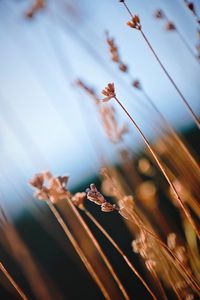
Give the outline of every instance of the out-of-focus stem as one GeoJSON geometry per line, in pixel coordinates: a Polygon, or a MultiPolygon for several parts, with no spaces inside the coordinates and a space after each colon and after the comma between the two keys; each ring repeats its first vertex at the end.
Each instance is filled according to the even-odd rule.
{"type": "Polygon", "coordinates": [[[28,300],[28,298],[24,293],[17,283],[15,281],[8,271],[6,269],[0,261],[0,269],[9,281],[13,287],[14,287],[17,292],[21,297],[24,300],[28,300]]]}
{"type": "Polygon", "coordinates": [[[154,50],[146,36],[142,30],[142,28],[140,31],[145,41],[152,52],[156,59],[159,64],[170,81],[171,83],[174,87],[179,95],[186,106],[191,114],[198,128],[200,129],[200,121],[196,114],[194,112],[186,99],[178,87],[175,82],[170,75],[166,69],[163,64],[160,60],[158,56],[154,50]]]}
{"type": "Polygon", "coordinates": [[[200,236],[197,228],[195,223],[192,218],[189,212],[185,206],[176,189],[173,183],[170,179],[165,169],[160,161],[159,157],[157,155],[153,149],[145,136],[140,128],[123,105],[116,96],[114,98],[129,118],[141,136],[143,140],[153,157],[160,169],[170,186],[176,197],[177,201],[182,209],[184,213],[188,219],[196,233],[199,239],[200,236]]]}
{"type": "Polygon", "coordinates": [[[159,110],[147,93],[143,88],[142,90],[141,90],[144,96],[153,108],[158,114],[163,123],[166,127],[168,131],[172,134],[175,139],[180,146],[184,150],[199,172],[200,170],[199,166],[197,162],[191,154],[187,147],[185,145],[178,136],[177,134],[171,125],[165,118],[164,116],[159,110]]]}
{"type": "Polygon", "coordinates": [[[152,268],[150,272],[152,275],[152,276],[157,284],[160,292],[161,297],[165,300],[169,300],[168,299],[166,295],[162,285],[159,278],[158,277],[156,273],[152,268]]]}
{"type": "MultiPolygon", "coordinates": [[[[138,30],[141,32],[142,36],[147,44],[149,48],[153,54],[160,66],[170,81],[171,83],[174,87],[184,103],[188,109],[192,116],[198,128],[200,129],[200,121],[199,119],[192,109],[184,96],[172,78],[168,72],[159,58],[145,34],[141,28],[138,30]]],[[[132,19],[133,17],[133,15],[126,3],[124,0],[122,3],[131,17],[132,19]]]]}
{"type": "Polygon", "coordinates": [[[126,213],[126,215],[119,210],[119,212],[122,217],[127,219],[127,220],[132,222],[140,228],[138,229],[145,231],[145,232],[153,237],[163,249],[173,265],[177,268],[179,269],[179,271],[184,273],[187,278],[187,279],[197,292],[198,294],[200,290],[200,288],[198,284],[192,276],[188,272],[184,265],[183,265],[179,259],[174,253],[165,243],[160,240],[160,238],[145,226],[142,223],[138,215],[136,214],[133,216],[125,207],[126,213]]]}
{"type": "Polygon", "coordinates": [[[103,234],[115,248],[118,252],[123,258],[129,267],[142,283],[145,287],[147,290],[151,295],[154,300],[157,300],[157,298],[153,292],[149,287],[148,285],[141,276],[138,272],[134,267],[128,258],[124,253],[122,250],[112,238],[108,233],[94,217],[85,207],[84,210],[85,213],[88,217],[95,225],[103,234]]]}
{"type": "Polygon", "coordinates": [[[51,211],[62,228],[64,232],[72,244],[75,250],[84,264],[91,276],[99,287],[102,293],[106,300],[112,300],[109,295],[101,281],[88,260],[84,254],[82,250],[76,240],[71,233],[69,229],[64,221],[55,207],[51,202],[52,201],[47,201],[47,203],[51,211]]]}
{"type": "Polygon", "coordinates": [[[127,293],[124,287],[114,270],[109,261],[102,250],[99,244],[91,232],[87,225],[82,218],[76,208],[69,199],[68,202],[68,203],[70,207],[74,213],[85,230],[95,246],[103,260],[110,272],[117,284],[121,291],[123,295],[126,300],[130,300],[130,298],[127,293]]]}

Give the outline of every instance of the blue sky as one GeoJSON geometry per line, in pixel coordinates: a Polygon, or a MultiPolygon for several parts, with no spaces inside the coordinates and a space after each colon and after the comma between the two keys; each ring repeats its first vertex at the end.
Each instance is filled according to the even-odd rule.
{"type": "MultiPolygon", "coordinates": [[[[144,104],[144,99],[137,98],[128,85],[129,80],[118,71],[116,66],[110,61],[105,40],[104,30],[109,30],[111,36],[115,37],[123,60],[129,64],[132,76],[141,79],[145,89],[168,120],[179,130],[193,125],[193,121],[176,92],[157,63],[138,32],[125,25],[129,17],[123,6],[114,0],[83,0],[71,1],[74,5],[76,15],[72,16],[63,4],[70,3],[70,1],[47,1],[47,9],[39,14],[32,20],[24,20],[24,13],[33,1],[12,1],[1,0],[0,5],[0,138],[1,153],[0,158],[1,171],[0,180],[0,200],[11,209],[15,210],[12,202],[17,203],[23,194],[25,199],[30,189],[27,185],[27,181],[35,172],[48,169],[57,174],[70,173],[70,186],[75,186],[89,176],[98,172],[99,165],[94,144],[106,148],[106,154],[109,160],[117,160],[116,152],[106,139],[98,121],[95,107],[89,99],[75,90],[73,86],[74,80],[78,77],[82,78],[100,92],[108,82],[114,81],[118,95],[145,132],[150,137],[155,136],[159,131],[152,112],[148,106],[144,104]]],[[[184,46],[176,34],[172,32],[165,32],[163,28],[165,22],[155,20],[152,16],[156,8],[162,8],[184,36],[187,41],[193,46],[197,40],[196,34],[197,26],[191,14],[184,6],[182,0],[170,0],[166,1],[156,0],[133,1],[129,0],[128,3],[133,12],[140,15],[143,29],[166,67],[195,111],[200,113],[200,66],[184,46]]],[[[135,149],[142,144],[134,129],[126,139],[126,143],[132,144],[135,149]]],[[[130,125],[120,110],[116,108],[119,122],[126,122],[130,125]]]]}

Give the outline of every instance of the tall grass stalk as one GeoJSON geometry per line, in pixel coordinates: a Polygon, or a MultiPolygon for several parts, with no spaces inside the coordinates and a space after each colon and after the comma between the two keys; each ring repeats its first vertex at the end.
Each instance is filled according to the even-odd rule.
{"type": "Polygon", "coordinates": [[[189,211],[188,210],[185,206],[184,203],[178,193],[173,183],[170,179],[168,175],[159,158],[151,146],[149,142],[138,125],[137,124],[124,106],[116,96],[114,98],[131,121],[134,126],[137,130],[141,136],[144,142],[152,155],[160,169],[170,186],[175,195],[178,202],[184,213],[188,219],[196,233],[199,238],[200,236],[200,235],[195,223],[191,216],[189,211]]]}
{"type": "Polygon", "coordinates": [[[157,298],[154,293],[149,287],[148,285],[142,277],[134,267],[133,265],[123,251],[103,227],[89,211],[84,207],[83,210],[84,212],[88,217],[102,233],[109,241],[123,258],[129,267],[137,277],[139,279],[150,294],[154,300],[157,300],[157,298]]]}
{"type": "Polygon", "coordinates": [[[76,208],[68,198],[67,202],[77,218],[81,224],[92,241],[95,247],[98,251],[100,255],[105,263],[108,269],[116,282],[122,293],[124,297],[124,299],[129,300],[130,300],[130,298],[127,293],[124,287],[116,273],[113,268],[108,259],[105,255],[96,239],[83,219],[76,208]]]}
{"type": "Polygon", "coordinates": [[[87,269],[89,273],[96,283],[97,284],[106,300],[112,300],[112,299],[109,294],[109,293],[105,288],[99,277],[83,252],[75,238],[73,236],[70,230],[62,218],[58,211],[52,203],[51,201],[47,201],[47,203],[51,211],[62,228],[65,234],[70,241],[74,248],[77,253],[87,269]]]}
{"type": "Polygon", "coordinates": [[[2,272],[6,277],[10,283],[14,288],[23,300],[28,300],[28,298],[19,286],[11,275],[1,262],[0,263],[0,269],[2,272]]]}
{"type": "MultiPolygon", "coordinates": [[[[153,48],[150,42],[143,31],[141,25],[140,28],[137,28],[140,32],[143,38],[151,51],[156,59],[158,63],[172,84],[182,100],[185,105],[191,114],[198,128],[200,129],[200,121],[199,119],[189,104],[185,97],[182,93],[169,73],[159,58],[157,54],[153,48]]],[[[133,19],[134,17],[132,13],[128,7],[125,1],[125,0],[124,1],[120,1],[124,6],[131,17],[133,19]]]]}

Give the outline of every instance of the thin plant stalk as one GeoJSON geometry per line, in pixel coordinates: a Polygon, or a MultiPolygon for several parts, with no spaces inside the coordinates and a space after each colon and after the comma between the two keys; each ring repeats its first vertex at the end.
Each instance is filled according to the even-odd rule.
{"type": "Polygon", "coordinates": [[[70,200],[67,201],[67,202],[74,213],[85,230],[95,246],[102,258],[106,265],[113,277],[121,291],[123,295],[126,300],[130,300],[130,298],[127,293],[124,287],[114,270],[109,261],[102,250],[99,244],[88,227],[87,225],[82,218],[79,213],[75,206],[74,206],[70,200]]]}
{"type": "Polygon", "coordinates": [[[155,152],[152,148],[150,144],[141,130],[137,124],[126,109],[116,96],[114,98],[129,118],[141,136],[144,142],[155,160],[160,169],[170,186],[175,195],[180,206],[191,224],[196,233],[199,239],[200,236],[197,227],[196,229],[196,225],[191,216],[189,212],[185,206],[176,189],[173,183],[168,176],[166,171],[161,162],[159,158],[155,152]]]}
{"type": "MultiPolygon", "coordinates": [[[[132,222],[140,229],[141,229],[149,234],[158,242],[160,246],[164,248],[165,252],[165,253],[175,267],[179,269],[179,271],[184,273],[188,280],[197,292],[199,292],[200,289],[198,284],[193,277],[189,274],[187,270],[180,260],[168,246],[160,240],[160,238],[145,226],[141,220],[140,216],[135,212],[134,214],[130,212],[131,211],[125,207],[127,206],[124,206],[123,209],[124,209],[126,213],[124,213],[120,208],[119,211],[118,211],[121,216],[127,220],[132,222]]],[[[113,181],[112,177],[111,176],[111,180],[113,183],[114,186],[115,184],[113,181]]],[[[119,195],[119,198],[123,198],[123,195],[119,195]]]]}
{"type": "Polygon", "coordinates": [[[200,129],[200,121],[199,119],[193,110],[184,96],[180,90],[171,76],[166,69],[156,53],[150,43],[146,36],[142,30],[142,28],[140,31],[145,41],[149,47],[156,59],[159,64],[170,81],[171,83],[174,87],[184,103],[191,114],[198,128],[200,129]]]}
{"type": "Polygon", "coordinates": [[[137,216],[137,215],[133,217],[127,209],[126,210],[128,216],[123,214],[119,212],[122,217],[128,219],[126,220],[131,221],[135,224],[142,230],[146,232],[152,236],[159,244],[162,247],[167,251],[166,254],[171,254],[171,257],[170,255],[168,256],[175,267],[179,266],[179,270],[184,273],[191,284],[197,291],[198,293],[200,289],[198,285],[191,275],[188,272],[184,265],[183,265],[179,259],[169,247],[164,243],[150,230],[140,222],[139,216],[137,216]],[[176,264],[177,262],[177,266],[176,264]]]}
{"type": "Polygon", "coordinates": [[[95,218],[84,206],[84,212],[88,217],[102,233],[109,241],[123,258],[129,267],[142,283],[147,290],[151,295],[154,300],[157,300],[157,298],[153,292],[149,287],[148,285],[138,272],[134,267],[128,258],[122,250],[112,238],[108,233],[95,218]]]}
{"type": "Polygon", "coordinates": [[[185,39],[181,32],[176,28],[176,32],[178,36],[187,49],[194,58],[196,59],[199,64],[200,62],[192,49],[188,43],[185,39]]]}
{"type": "Polygon", "coordinates": [[[152,269],[150,271],[151,274],[158,286],[158,288],[162,297],[164,300],[168,300],[167,296],[166,295],[162,285],[159,278],[158,277],[156,272],[152,269]]]}
{"type": "Polygon", "coordinates": [[[11,284],[17,292],[21,297],[24,300],[28,300],[28,297],[27,297],[19,286],[10,274],[6,269],[0,261],[0,269],[2,272],[6,277],[11,284]]]}
{"type": "MultiPolygon", "coordinates": [[[[198,128],[200,129],[200,121],[196,114],[194,112],[186,99],[178,87],[175,82],[166,69],[156,53],[148,39],[142,29],[140,27],[139,31],[141,32],[142,36],[147,44],[149,48],[153,54],[160,66],[170,81],[171,83],[174,87],[184,103],[191,114],[198,128]]],[[[133,14],[132,13],[128,7],[125,1],[121,2],[123,3],[125,7],[129,14],[130,14],[131,18],[133,18],[133,14]]]]}
{"type": "MultiPolygon", "coordinates": [[[[184,37],[182,33],[178,30],[176,26],[175,27],[173,30],[178,36],[181,41],[187,49],[192,56],[196,59],[197,59],[198,64],[200,62],[195,54],[195,53],[192,48],[191,48],[189,44],[184,37]]],[[[165,20],[169,23],[171,23],[169,19],[166,15],[167,14],[164,14],[165,18],[165,20]]]]}
{"type": "Polygon", "coordinates": [[[64,232],[72,244],[77,253],[87,269],[91,276],[94,280],[100,289],[102,293],[106,300],[112,300],[110,297],[103,284],[100,280],[98,276],[94,270],[92,266],[86,257],[76,240],[71,233],[69,229],[64,221],[55,207],[51,202],[52,201],[47,201],[47,203],[51,211],[62,228],[64,232]]]}
{"type": "Polygon", "coordinates": [[[167,270],[166,275],[166,276],[174,292],[174,293],[176,296],[178,300],[182,300],[181,296],[180,296],[179,292],[176,287],[171,278],[167,270]]]}
{"type": "Polygon", "coordinates": [[[177,134],[171,125],[165,118],[154,103],[152,99],[149,96],[146,91],[142,88],[141,92],[150,104],[158,114],[163,123],[176,140],[178,143],[186,153],[193,163],[199,172],[199,166],[197,162],[191,154],[187,147],[185,145],[178,136],[177,134]]]}

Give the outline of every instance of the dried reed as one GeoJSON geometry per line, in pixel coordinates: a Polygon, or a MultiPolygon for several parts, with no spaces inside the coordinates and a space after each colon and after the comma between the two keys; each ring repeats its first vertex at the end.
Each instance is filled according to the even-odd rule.
{"type": "MultiPolygon", "coordinates": [[[[131,81],[131,83],[135,89],[139,90],[143,95],[144,97],[157,114],[162,122],[164,126],[164,129],[168,131],[173,135],[174,139],[178,142],[179,146],[183,149],[188,156],[196,167],[196,168],[200,173],[200,169],[198,164],[190,152],[175,131],[171,125],[165,118],[164,116],[157,107],[154,103],[154,102],[148,94],[144,88],[139,80],[135,79],[135,80],[131,77],[130,73],[130,69],[128,65],[121,61],[121,56],[120,58],[118,47],[115,42],[114,39],[109,37],[109,34],[107,30],[106,35],[106,40],[109,47],[109,50],[111,54],[111,58],[113,62],[118,64],[119,66],[119,70],[120,70],[126,74],[129,74],[131,81]],[[122,68],[121,66],[126,66],[122,68]]],[[[166,18],[164,13],[160,10],[157,10],[156,13],[157,18],[166,18]]]]}
{"type": "Polygon", "coordinates": [[[198,24],[200,24],[200,18],[197,12],[194,2],[186,0],[183,0],[187,8],[188,8],[195,18],[198,24]]]}
{"type": "Polygon", "coordinates": [[[114,98],[119,105],[128,117],[141,136],[144,142],[152,155],[160,169],[170,186],[175,195],[178,202],[184,213],[188,219],[196,233],[199,238],[200,234],[193,219],[192,218],[190,213],[186,207],[185,207],[184,203],[178,193],[176,188],[173,183],[170,179],[158,156],[151,146],[149,142],[143,133],[140,128],[129,113],[124,106],[116,96],[115,90],[114,83],[109,83],[107,87],[102,91],[102,93],[105,97],[103,100],[104,102],[114,98]]]}
{"type": "MultiPolygon", "coordinates": [[[[134,209],[132,200],[130,196],[124,197],[119,203],[119,207],[118,205],[107,202],[103,195],[97,190],[94,184],[91,184],[89,189],[87,189],[87,199],[96,204],[100,206],[103,212],[108,212],[117,211],[124,218],[132,222],[136,225],[142,230],[144,236],[146,237],[146,234],[154,239],[162,249],[162,254],[166,257],[164,258],[168,260],[172,263],[174,267],[180,271],[180,275],[183,271],[187,281],[191,284],[196,292],[199,293],[200,289],[194,278],[192,278],[191,274],[183,264],[176,254],[165,244],[150,230],[144,225],[141,219],[134,209]]],[[[113,190],[117,190],[117,187],[113,186],[113,190]]],[[[142,253],[144,252],[143,246],[141,249],[142,253]]],[[[111,179],[112,183],[113,181],[112,177],[111,179]]]]}
{"type": "Polygon", "coordinates": [[[89,273],[96,283],[100,289],[106,300],[112,300],[109,294],[100,280],[97,273],[95,271],[82,250],[78,243],[74,237],[58,211],[55,206],[54,203],[69,196],[69,192],[64,187],[67,181],[67,177],[53,180],[50,190],[43,185],[46,178],[48,179],[52,178],[50,173],[45,173],[43,174],[39,174],[30,180],[30,184],[37,190],[36,195],[38,199],[45,200],[51,211],[60,225],[68,239],[69,239],[72,245],[82,261],[89,273]]]}
{"type": "Polygon", "coordinates": [[[28,298],[19,286],[11,275],[1,262],[0,263],[0,269],[5,276],[8,280],[10,283],[14,288],[23,300],[28,300],[28,298]]]}
{"type": "Polygon", "coordinates": [[[149,293],[151,294],[152,298],[156,300],[157,298],[148,285],[142,277],[134,267],[133,265],[125,254],[122,250],[118,245],[108,233],[101,225],[92,214],[88,211],[84,205],[84,202],[85,194],[84,192],[84,197],[80,199],[79,192],[77,196],[76,194],[72,199],[73,203],[80,208],[95,225],[103,234],[109,241],[123,258],[129,267],[142,283],[149,293]]]}
{"type": "Polygon", "coordinates": [[[191,114],[198,128],[200,129],[200,120],[192,109],[188,102],[180,90],[171,76],[168,72],[159,58],[157,54],[153,48],[150,42],[143,31],[142,28],[139,17],[135,15],[134,16],[128,7],[125,0],[121,0],[123,1],[120,1],[124,6],[131,17],[131,21],[130,21],[126,24],[130,27],[140,31],[141,34],[146,43],[156,59],[162,69],[179,95],[185,105],[191,114]]]}
{"type": "Polygon", "coordinates": [[[197,60],[199,64],[198,54],[197,56],[195,53],[187,41],[184,36],[180,31],[175,25],[167,16],[162,10],[158,9],[156,11],[154,15],[155,18],[159,20],[161,19],[165,21],[165,30],[168,31],[174,32],[176,33],[183,44],[192,56],[197,60]]]}

